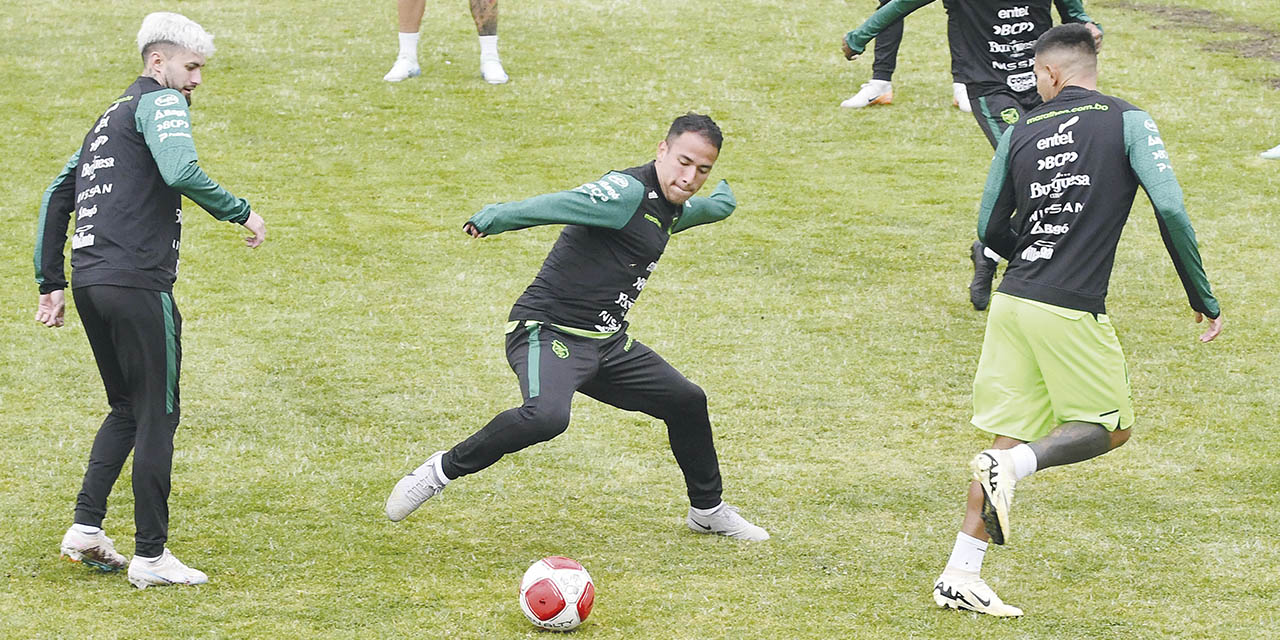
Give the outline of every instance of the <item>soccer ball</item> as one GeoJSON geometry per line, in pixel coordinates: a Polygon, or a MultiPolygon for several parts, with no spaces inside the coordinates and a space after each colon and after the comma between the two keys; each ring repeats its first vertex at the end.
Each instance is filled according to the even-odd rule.
{"type": "Polygon", "coordinates": [[[567,631],[578,627],[589,615],[595,600],[595,587],[589,574],[581,564],[569,558],[560,556],[550,556],[535,562],[524,574],[519,591],[520,606],[526,617],[536,626],[547,629],[567,631]]]}

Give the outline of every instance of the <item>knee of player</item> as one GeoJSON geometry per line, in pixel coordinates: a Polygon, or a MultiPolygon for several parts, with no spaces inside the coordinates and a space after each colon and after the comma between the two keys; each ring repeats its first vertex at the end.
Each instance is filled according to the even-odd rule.
{"type": "Polygon", "coordinates": [[[703,389],[694,383],[690,382],[682,387],[673,402],[686,410],[705,410],[707,406],[707,397],[703,389]]]}
{"type": "Polygon", "coordinates": [[[1129,440],[1131,433],[1131,429],[1118,429],[1110,433],[1110,449],[1114,450],[1124,444],[1129,440]]]}
{"type": "Polygon", "coordinates": [[[562,433],[567,429],[570,418],[570,413],[568,407],[551,407],[544,404],[525,404],[520,410],[520,416],[524,424],[525,428],[537,434],[540,440],[550,439],[562,433]]]}

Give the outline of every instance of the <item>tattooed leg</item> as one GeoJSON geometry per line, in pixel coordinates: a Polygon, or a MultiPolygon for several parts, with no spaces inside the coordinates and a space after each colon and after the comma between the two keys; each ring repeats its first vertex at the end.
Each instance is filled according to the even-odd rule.
{"type": "Polygon", "coordinates": [[[498,13],[497,0],[470,0],[470,9],[477,28],[478,35],[483,36],[491,36],[497,34],[498,13]]]}
{"type": "Polygon", "coordinates": [[[1029,444],[1036,456],[1038,469],[1077,463],[1103,454],[1127,442],[1130,433],[1128,429],[1109,432],[1103,427],[1096,424],[1080,422],[1069,422],[1058,427],[1048,435],[1029,444]]]}

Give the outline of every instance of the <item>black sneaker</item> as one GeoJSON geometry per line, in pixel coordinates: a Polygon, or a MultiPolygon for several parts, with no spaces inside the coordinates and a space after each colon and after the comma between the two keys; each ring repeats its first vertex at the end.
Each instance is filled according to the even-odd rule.
{"type": "Polygon", "coordinates": [[[984,310],[988,307],[992,290],[992,285],[996,270],[997,262],[987,257],[984,253],[985,246],[979,241],[975,240],[971,247],[971,260],[974,266],[974,273],[969,289],[971,302],[975,310],[984,310]]]}

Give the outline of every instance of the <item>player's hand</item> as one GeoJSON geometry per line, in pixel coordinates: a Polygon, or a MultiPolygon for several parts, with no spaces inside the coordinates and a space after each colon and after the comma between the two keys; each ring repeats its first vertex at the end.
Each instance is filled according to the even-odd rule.
{"type": "Polygon", "coordinates": [[[243,226],[255,235],[245,238],[246,245],[251,248],[255,248],[264,242],[266,235],[265,220],[255,212],[251,211],[243,226]]]}
{"type": "MultiPolygon", "coordinates": [[[[1202,343],[1206,343],[1211,341],[1217,337],[1222,331],[1224,322],[1223,316],[1221,314],[1216,318],[1210,319],[1209,327],[1205,331],[1199,338],[1202,343]]],[[[1205,318],[1202,313],[1198,312],[1194,315],[1196,323],[1201,323],[1205,318]]]]}
{"type": "Polygon", "coordinates": [[[851,61],[856,59],[860,54],[853,51],[846,41],[842,40],[842,53],[846,59],[851,61]]]}
{"type": "Polygon", "coordinates": [[[60,327],[64,325],[65,300],[65,292],[61,288],[46,294],[39,294],[37,311],[35,315],[35,320],[49,327],[60,327]]]}
{"type": "Polygon", "coordinates": [[[483,238],[488,235],[479,230],[474,223],[469,221],[464,224],[464,231],[473,238],[483,238]]]}
{"type": "Polygon", "coordinates": [[[1097,24],[1091,22],[1084,25],[1091,31],[1095,45],[1095,49],[1100,51],[1103,38],[1103,32],[1097,24]]]}

